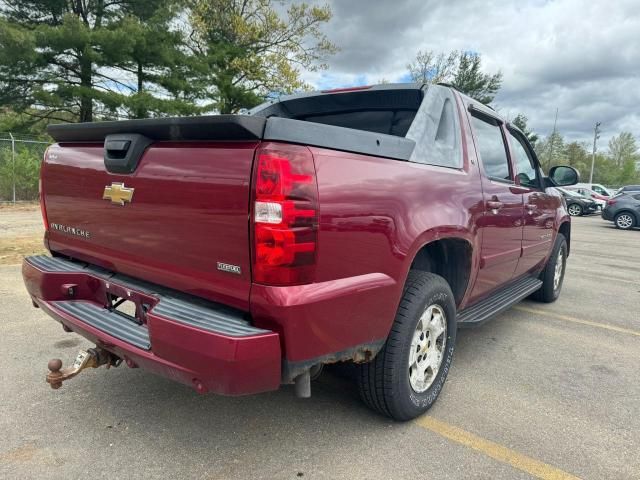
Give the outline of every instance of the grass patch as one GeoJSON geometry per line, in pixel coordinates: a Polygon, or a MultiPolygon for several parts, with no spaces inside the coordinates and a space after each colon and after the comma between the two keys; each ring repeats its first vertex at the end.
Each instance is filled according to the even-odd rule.
{"type": "Polygon", "coordinates": [[[9,265],[20,264],[25,256],[47,253],[43,243],[43,237],[42,233],[37,235],[22,237],[0,238],[0,265],[9,265]]]}

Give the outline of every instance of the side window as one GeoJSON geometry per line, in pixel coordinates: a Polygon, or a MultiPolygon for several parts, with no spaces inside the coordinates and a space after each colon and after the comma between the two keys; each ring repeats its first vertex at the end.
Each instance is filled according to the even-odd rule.
{"type": "Polygon", "coordinates": [[[509,131],[509,138],[511,147],[514,157],[513,161],[516,171],[516,175],[519,180],[520,185],[528,187],[538,188],[539,186],[536,170],[533,159],[531,157],[526,147],[518,137],[518,136],[509,131]]]}
{"type": "Polygon", "coordinates": [[[472,122],[478,144],[479,151],[483,167],[486,174],[490,179],[501,181],[512,181],[509,164],[504,141],[500,126],[497,124],[490,123],[472,115],[472,122]]]}
{"type": "Polygon", "coordinates": [[[415,141],[416,145],[410,159],[413,162],[459,169],[463,167],[461,143],[459,132],[459,123],[454,96],[448,88],[432,84],[427,91],[420,107],[414,118],[406,137],[415,141]]]}

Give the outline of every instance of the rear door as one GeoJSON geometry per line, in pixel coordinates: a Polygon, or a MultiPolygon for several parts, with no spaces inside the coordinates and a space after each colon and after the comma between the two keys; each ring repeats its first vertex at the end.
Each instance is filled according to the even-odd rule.
{"type": "Polygon", "coordinates": [[[535,156],[521,133],[514,129],[506,129],[509,142],[510,152],[515,171],[515,181],[523,195],[524,211],[522,237],[522,256],[519,260],[515,275],[519,276],[533,269],[543,263],[552,246],[555,217],[557,209],[560,205],[559,197],[547,194],[542,187],[542,181],[535,156]]]}
{"type": "Polygon", "coordinates": [[[484,202],[484,213],[478,224],[482,234],[481,264],[472,295],[472,301],[484,296],[511,280],[514,275],[521,253],[523,216],[523,196],[521,190],[515,183],[513,170],[508,157],[502,121],[474,110],[471,116],[475,144],[483,172],[482,183],[484,202]]]}

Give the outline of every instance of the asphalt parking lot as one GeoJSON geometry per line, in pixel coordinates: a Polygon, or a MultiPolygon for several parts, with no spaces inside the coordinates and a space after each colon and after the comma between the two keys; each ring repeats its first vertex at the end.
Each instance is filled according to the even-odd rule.
{"type": "Polygon", "coordinates": [[[531,478],[640,479],[640,231],[621,231],[596,216],[574,219],[571,254],[561,299],[550,306],[527,301],[479,328],[461,331],[452,369],[440,399],[426,416],[405,424],[394,423],[365,409],[348,379],[327,371],[312,385],[312,399],[296,400],[291,388],[252,397],[230,398],[197,395],[193,390],[136,369],[89,370],[54,392],[44,381],[47,360],[56,356],[70,362],[80,348],[92,346],[33,308],[22,285],[19,265],[0,265],[0,478],[95,479],[141,478],[252,479],[531,478]]]}

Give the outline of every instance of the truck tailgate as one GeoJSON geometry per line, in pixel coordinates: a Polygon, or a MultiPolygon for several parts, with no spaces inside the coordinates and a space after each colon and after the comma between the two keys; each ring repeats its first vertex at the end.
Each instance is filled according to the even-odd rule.
{"type": "Polygon", "coordinates": [[[251,277],[250,269],[249,212],[251,169],[255,150],[259,141],[213,142],[159,141],[148,147],[132,173],[118,174],[106,171],[103,142],[59,143],[49,148],[43,165],[42,182],[44,200],[49,226],[48,238],[49,248],[53,251],[118,272],[244,309],[248,306],[251,277]],[[117,199],[123,188],[132,190],[131,201],[117,199]]]}

